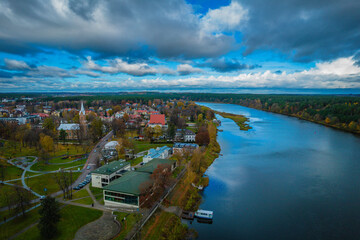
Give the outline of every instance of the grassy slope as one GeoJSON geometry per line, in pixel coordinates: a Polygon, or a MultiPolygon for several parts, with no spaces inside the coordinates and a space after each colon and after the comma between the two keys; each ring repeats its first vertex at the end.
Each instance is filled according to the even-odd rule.
{"type": "Polygon", "coordinates": [[[117,237],[116,236],[115,240],[120,240],[124,239],[133,227],[137,221],[138,221],[141,219],[141,215],[139,214],[122,213],[118,212],[114,214],[117,216],[117,220],[120,222],[121,226],[121,231],[117,237]],[[126,220],[124,222],[123,220],[125,216],[126,220]]]}
{"type": "MultiPolygon", "coordinates": [[[[61,209],[61,219],[58,225],[58,233],[54,239],[61,240],[69,240],[73,239],[78,229],[86,224],[95,220],[102,216],[102,212],[98,210],[69,205],[61,209]]],[[[41,239],[39,231],[37,226],[31,228],[16,238],[18,240],[24,240],[41,239]]]]}

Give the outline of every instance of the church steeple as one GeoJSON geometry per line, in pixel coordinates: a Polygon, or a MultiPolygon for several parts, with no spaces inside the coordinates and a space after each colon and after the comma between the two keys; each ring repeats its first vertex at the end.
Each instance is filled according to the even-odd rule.
{"type": "Polygon", "coordinates": [[[80,124],[84,126],[86,123],[86,115],[85,110],[83,104],[83,102],[81,102],[81,109],[79,113],[79,120],[80,124]]]}
{"type": "Polygon", "coordinates": [[[85,115],[85,111],[82,100],[81,102],[81,109],[79,114],[81,115],[85,115]]]}

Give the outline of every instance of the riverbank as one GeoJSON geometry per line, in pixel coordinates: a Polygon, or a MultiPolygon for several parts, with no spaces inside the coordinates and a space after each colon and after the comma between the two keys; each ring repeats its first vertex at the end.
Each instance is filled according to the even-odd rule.
{"type": "MultiPolygon", "coordinates": [[[[202,185],[203,187],[207,186],[209,181],[208,177],[204,177],[204,174],[207,169],[219,155],[221,149],[217,141],[217,125],[212,122],[208,122],[208,129],[210,140],[209,144],[205,147],[201,147],[198,151],[195,151],[191,158],[184,163],[187,165],[187,171],[184,177],[180,181],[176,187],[164,202],[165,207],[176,206],[184,210],[196,211],[201,203],[202,199],[198,188],[194,187],[192,184],[196,186],[202,185]]],[[[174,239],[183,239],[187,236],[194,236],[196,233],[182,224],[178,215],[160,210],[158,211],[143,228],[141,233],[142,239],[159,239],[163,238],[166,239],[170,236],[174,239]]]]}

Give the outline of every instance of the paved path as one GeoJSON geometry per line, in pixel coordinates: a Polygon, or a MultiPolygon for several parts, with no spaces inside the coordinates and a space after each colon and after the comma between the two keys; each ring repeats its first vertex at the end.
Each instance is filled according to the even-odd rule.
{"type": "Polygon", "coordinates": [[[115,223],[114,216],[110,213],[112,212],[104,212],[102,217],[97,220],[86,225],[79,229],[76,234],[74,240],[91,240],[95,239],[100,240],[107,240],[111,239],[118,234],[120,230],[120,226],[116,221],[115,223]]]}
{"type": "Polygon", "coordinates": [[[85,163],[82,174],[79,177],[74,183],[72,186],[76,186],[84,180],[86,176],[87,175],[93,170],[96,168],[96,160],[99,156],[100,158],[99,154],[101,150],[107,142],[113,135],[113,131],[111,131],[99,141],[90,153],[86,163],[85,163]],[[88,168],[89,166],[89,170],[88,168]]]}

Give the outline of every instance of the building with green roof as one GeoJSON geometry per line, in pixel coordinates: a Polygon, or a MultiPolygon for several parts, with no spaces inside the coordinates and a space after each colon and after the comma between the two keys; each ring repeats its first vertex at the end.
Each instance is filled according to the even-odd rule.
{"type": "Polygon", "coordinates": [[[142,172],[153,173],[156,168],[160,165],[163,164],[167,164],[171,166],[171,171],[173,171],[176,166],[176,162],[175,160],[165,159],[157,158],[155,158],[145,164],[141,167],[137,169],[137,171],[142,172]]]}
{"type": "Polygon", "coordinates": [[[108,185],[111,182],[120,177],[125,173],[130,170],[130,163],[125,161],[114,161],[100,167],[93,171],[91,173],[92,182],[92,186],[95,187],[101,188],[108,185]]]}
{"type": "Polygon", "coordinates": [[[115,207],[138,208],[140,207],[140,202],[141,186],[147,182],[151,183],[152,181],[150,175],[152,174],[145,172],[132,171],[124,173],[122,177],[115,180],[108,185],[103,188],[104,202],[105,206],[115,207]]]}

